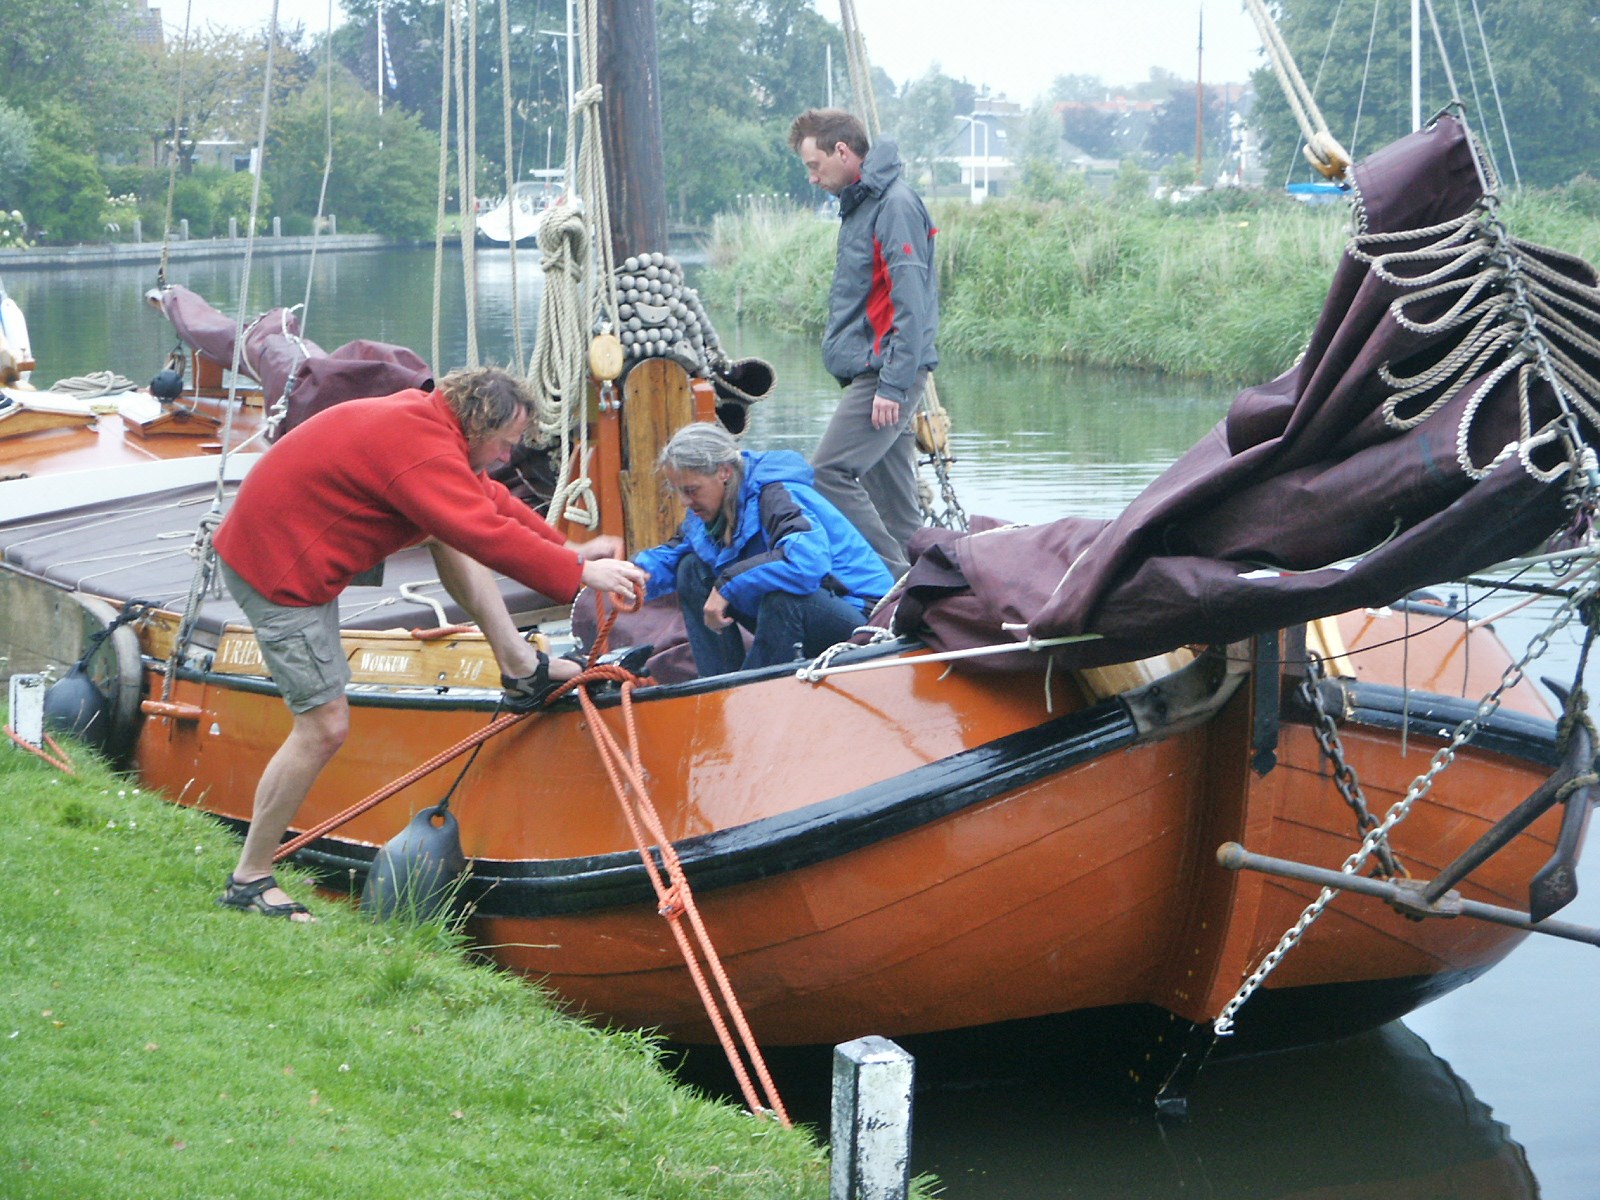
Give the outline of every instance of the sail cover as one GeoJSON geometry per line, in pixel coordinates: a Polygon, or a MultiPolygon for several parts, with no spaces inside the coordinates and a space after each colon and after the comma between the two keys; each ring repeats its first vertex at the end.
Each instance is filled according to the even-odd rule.
{"type": "MultiPolygon", "coordinates": [[[[258,382],[269,405],[285,400],[285,417],[273,427],[277,437],[321,410],[348,399],[390,395],[408,388],[432,388],[432,372],[422,358],[406,347],[362,339],[351,341],[330,352],[302,336],[298,314],[289,308],[270,309],[245,326],[239,371],[258,382]]],[[[166,285],[152,296],[183,342],[225,368],[233,365],[235,323],[194,292],[179,285],[166,285]]]]}
{"type": "MultiPolygon", "coordinates": [[[[1600,299],[1593,269],[1573,257],[1510,239],[1497,219],[1468,129],[1448,114],[1353,167],[1355,229],[1306,350],[1287,373],[1239,393],[1224,419],[1112,521],[1068,518],[1042,526],[991,529],[964,536],[926,529],[893,624],[943,648],[988,644],[1000,637],[1098,636],[1054,650],[1058,662],[1084,666],[1136,659],[1188,644],[1219,643],[1362,606],[1382,606],[1420,587],[1460,577],[1530,549],[1581,519],[1589,494],[1574,438],[1595,438],[1600,397],[1600,299]]],[[[1027,669],[1016,654],[969,660],[982,669],[1027,669]]]]}

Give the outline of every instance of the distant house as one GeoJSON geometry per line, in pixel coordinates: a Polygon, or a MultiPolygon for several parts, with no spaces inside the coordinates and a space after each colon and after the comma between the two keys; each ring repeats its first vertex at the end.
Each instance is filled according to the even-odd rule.
{"type": "Polygon", "coordinates": [[[1097,100],[1060,102],[1054,107],[1065,139],[1076,151],[1067,160],[1079,169],[1091,172],[1115,168],[1122,159],[1138,154],[1144,147],[1149,130],[1164,102],[1146,99],[1134,99],[1122,94],[1109,93],[1097,100]]]}
{"type": "Polygon", "coordinates": [[[160,9],[149,7],[148,0],[137,0],[133,6],[119,14],[117,19],[129,38],[137,45],[160,49],[164,48],[164,33],[160,9]]]}
{"type": "Polygon", "coordinates": [[[1003,94],[991,95],[985,92],[975,97],[971,114],[956,117],[945,143],[946,151],[938,157],[940,162],[954,164],[971,202],[980,203],[989,197],[1006,194],[1014,185],[1021,171],[1012,148],[1019,143],[1024,113],[1023,106],[1006,99],[1003,94]]]}

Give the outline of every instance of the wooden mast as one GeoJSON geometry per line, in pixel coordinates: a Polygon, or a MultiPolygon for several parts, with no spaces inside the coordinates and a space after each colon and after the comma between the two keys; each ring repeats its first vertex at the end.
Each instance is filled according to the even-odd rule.
{"type": "MultiPolygon", "coordinates": [[[[602,88],[602,138],[608,191],[611,239],[618,266],[630,256],[668,250],[656,24],[653,0],[597,0],[597,75],[602,88]]],[[[623,535],[630,553],[663,542],[675,531],[683,515],[675,496],[654,469],[655,455],[673,431],[695,418],[689,379],[681,367],[661,359],[646,359],[628,373],[622,392],[622,410],[599,411],[600,478],[618,479],[616,503],[608,506],[605,486],[601,488],[601,509],[622,512],[602,518],[605,530],[623,535]]]]}
{"type": "Polygon", "coordinates": [[[598,0],[598,75],[602,90],[602,133],[610,206],[610,229],[617,262],[637,253],[666,250],[667,232],[656,26],[653,0],[598,0]]]}

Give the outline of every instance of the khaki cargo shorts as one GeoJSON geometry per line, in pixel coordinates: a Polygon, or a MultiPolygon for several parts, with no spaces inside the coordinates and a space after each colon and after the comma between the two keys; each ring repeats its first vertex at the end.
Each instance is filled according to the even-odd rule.
{"type": "Polygon", "coordinates": [[[318,606],[295,607],[279,605],[267,599],[219,558],[218,562],[225,586],[249,619],[266,664],[289,709],[298,714],[330,702],[342,695],[352,676],[341,645],[337,599],[318,606]]]}

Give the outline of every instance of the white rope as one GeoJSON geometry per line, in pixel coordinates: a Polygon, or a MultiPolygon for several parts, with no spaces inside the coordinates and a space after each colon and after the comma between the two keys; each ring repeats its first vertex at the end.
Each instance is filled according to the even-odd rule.
{"type": "MultiPolygon", "coordinates": [[[[1458,32],[1463,54],[1463,60],[1466,67],[1472,91],[1474,110],[1480,113],[1484,112],[1470,48],[1467,37],[1467,32],[1460,5],[1460,0],[1453,0],[1458,32]]],[[[1490,140],[1486,136],[1482,142],[1488,155],[1491,167],[1497,177],[1502,174],[1490,140]]]]}
{"type": "Polygon", "coordinates": [[[234,331],[233,352],[223,426],[213,508],[220,511],[235,411],[238,407],[237,392],[241,361],[244,353],[245,318],[259,210],[272,96],[276,45],[278,40],[278,0],[273,0],[268,32],[268,42],[256,147],[257,170],[254,174],[234,331]]]}
{"type": "Polygon", "coordinates": [[[587,467],[590,458],[584,408],[588,383],[588,347],[592,334],[618,328],[615,270],[600,114],[603,93],[598,81],[598,12],[595,0],[585,0],[580,12],[580,87],[575,88],[568,116],[566,167],[568,187],[566,200],[548,210],[540,223],[538,236],[545,279],[534,352],[527,372],[538,402],[536,428],[529,435],[543,445],[555,440],[562,479],[548,508],[550,520],[565,519],[591,529],[598,525],[599,513],[587,467]],[[576,427],[577,446],[571,442],[576,427]]]}
{"type": "Polygon", "coordinates": [[[510,39],[508,0],[499,0],[500,51],[505,189],[508,216],[511,311],[514,361],[520,370],[524,360],[523,337],[518,280],[516,213],[514,201],[516,170],[513,156],[510,39]]]}
{"type": "Polygon", "coordinates": [[[1480,41],[1490,82],[1502,128],[1502,134],[1511,168],[1515,186],[1521,187],[1520,175],[1515,158],[1508,127],[1506,121],[1504,105],[1499,90],[1477,0],[1471,0],[1480,41]]]}
{"type": "Polygon", "coordinates": [[[1305,141],[1307,158],[1316,169],[1327,177],[1337,179],[1350,163],[1350,156],[1332,135],[1275,22],[1262,0],[1245,0],[1255,22],[1266,53],[1305,141]]]}
{"type": "Polygon", "coordinates": [[[467,30],[458,17],[455,23],[454,54],[454,85],[456,92],[456,130],[458,193],[462,227],[459,240],[462,259],[466,334],[466,367],[480,366],[476,318],[476,298],[477,294],[474,229],[467,226],[475,219],[475,168],[473,120],[469,120],[469,105],[475,118],[475,103],[471,103],[463,60],[469,60],[475,69],[475,6],[469,1],[467,30]],[[468,28],[474,36],[468,39],[468,28]]]}
{"type": "Polygon", "coordinates": [[[828,664],[840,647],[832,647],[816,660],[796,670],[796,678],[806,682],[817,683],[828,677],[864,671],[914,666],[931,662],[952,662],[970,658],[1024,652],[1037,653],[1059,646],[1101,640],[1099,633],[1045,638],[1028,638],[1022,641],[997,643],[989,645],[913,656],[903,656],[835,667],[828,664]]]}
{"type": "Polygon", "coordinates": [[[437,177],[436,229],[432,302],[430,359],[435,376],[441,373],[442,288],[444,253],[444,233],[449,173],[449,162],[452,65],[456,6],[455,0],[444,5],[444,24],[441,42],[441,107],[437,177]]]}
{"type": "Polygon", "coordinates": [[[841,0],[841,22],[844,35],[848,72],[852,93],[856,101],[860,116],[871,140],[875,141],[881,132],[881,121],[871,80],[870,62],[855,10],[854,0],[841,0]]]}

